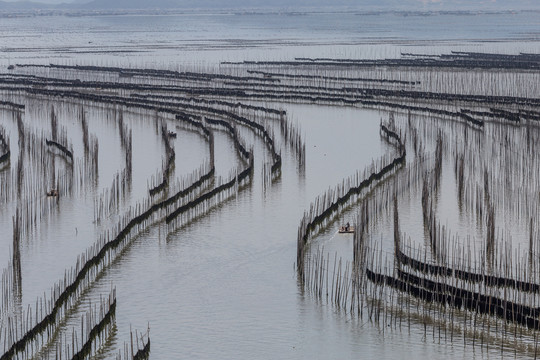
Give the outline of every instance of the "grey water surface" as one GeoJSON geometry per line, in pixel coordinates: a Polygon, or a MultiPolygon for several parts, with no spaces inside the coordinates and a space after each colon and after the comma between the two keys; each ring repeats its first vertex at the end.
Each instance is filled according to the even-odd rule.
{"type": "MultiPolygon", "coordinates": [[[[306,144],[306,169],[300,172],[293,154],[283,145],[282,175],[265,189],[261,175],[266,149],[260,137],[247,135],[254,145],[256,164],[253,181],[234,196],[195,221],[168,235],[163,224],[157,224],[142,232],[125,251],[102,275],[83,299],[83,304],[95,303],[114,286],[117,290],[116,343],[104,357],[112,357],[129,339],[129,329],[150,330],[152,359],[378,359],[484,358],[498,355],[425,337],[421,326],[391,332],[318,300],[303,291],[296,278],[296,236],[301,217],[315,197],[394,150],[379,137],[379,122],[389,114],[375,110],[349,107],[268,103],[268,107],[283,108],[291,121],[298,124],[306,144]]],[[[116,66],[200,70],[218,70],[221,61],[266,60],[288,60],[298,57],[379,58],[399,56],[401,52],[439,53],[452,50],[508,52],[539,52],[540,25],[538,13],[403,16],[397,13],[377,14],[347,13],[242,14],[226,13],[122,16],[2,18],[0,22],[0,63],[5,70],[9,64],[23,63],[116,66]]],[[[111,185],[115,173],[123,167],[117,128],[110,110],[86,107],[90,130],[100,141],[100,182],[93,192],[82,192],[62,201],[60,209],[22,241],[22,308],[32,304],[75,264],[77,255],[94,243],[107,224],[93,224],[94,198],[111,185]]],[[[149,179],[163,166],[161,140],[150,117],[126,113],[123,118],[133,132],[134,183],[130,196],[123,204],[124,208],[145,197],[149,179]]],[[[174,144],[177,155],[175,175],[178,179],[196,170],[208,156],[205,141],[196,133],[180,129],[174,144]]],[[[35,129],[47,128],[50,105],[58,111],[60,124],[68,130],[69,139],[80,139],[81,130],[76,123],[77,106],[25,100],[27,107],[25,119],[35,129]]],[[[12,238],[12,217],[15,205],[12,200],[0,208],[0,260],[6,265],[10,257],[12,238]]],[[[238,162],[228,135],[216,133],[216,160],[218,175],[226,177],[238,162]]],[[[336,236],[333,228],[322,233],[317,241],[331,251],[346,253],[352,249],[352,237],[336,236]]],[[[0,123],[14,139],[18,128],[7,111],[1,113],[0,123]]],[[[355,208],[344,219],[354,219],[355,208]]],[[[82,144],[74,140],[75,154],[82,144]]]]}

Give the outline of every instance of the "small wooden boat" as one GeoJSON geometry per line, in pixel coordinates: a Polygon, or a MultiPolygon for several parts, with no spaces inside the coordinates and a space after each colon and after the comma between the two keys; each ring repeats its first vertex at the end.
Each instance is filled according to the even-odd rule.
{"type": "Polygon", "coordinates": [[[48,190],[47,195],[49,197],[54,197],[58,196],[58,190],[54,189],[53,189],[49,191],[48,190]]]}
{"type": "Polygon", "coordinates": [[[340,233],[354,233],[355,229],[355,227],[351,225],[341,225],[338,231],[340,233]]]}
{"type": "Polygon", "coordinates": [[[168,136],[172,138],[176,138],[177,136],[178,135],[174,132],[170,131],[168,131],[168,136]]]}

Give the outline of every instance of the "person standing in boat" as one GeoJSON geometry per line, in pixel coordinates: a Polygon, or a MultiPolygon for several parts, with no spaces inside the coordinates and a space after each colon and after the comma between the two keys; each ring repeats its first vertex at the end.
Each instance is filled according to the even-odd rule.
{"type": "Polygon", "coordinates": [[[350,224],[348,221],[346,224],[345,231],[349,231],[350,225],[350,224]]]}

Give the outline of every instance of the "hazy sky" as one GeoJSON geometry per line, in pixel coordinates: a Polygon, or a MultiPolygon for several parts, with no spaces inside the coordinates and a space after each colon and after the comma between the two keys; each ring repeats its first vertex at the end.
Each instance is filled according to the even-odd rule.
{"type": "MultiPolygon", "coordinates": [[[[92,0],[83,0],[85,1],[79,0],[26,0],[29,1],[39,3],[52,4],[71,3],[78,3],[89,2],[92,0]]],[[[8,2],[13,2],[22,1],[20,0],[3,0],[1,1],[8,2]]]]}
{"type": "MultiPolygon", "coordinates": [[[[496,3],[500,5],[506,4],[511,5],[516,5],[522,3],[531,2],[526,0],[511,0],[513,1],[505,0],[469,0],[465,1],[455,0],[413,0],[412,3],[416,2],[420,5],[422,4],[453,3],[485,3],[487,4],[492,3],[496,3]]],[[[92,1],[90,0],[29,0],[35,2],[51,4],[70,3],[84,3],[92,1]]],[[[8,2],[13,2],[20,1],[22,0],[2,0],[8,2]]],[[[328,0],[328,4],[330,7],[333,3],[332,0],[328,0]]],[[[362,4],[362,0],[358,0],[358,5],[361,6],[362,4]]],[[[226,5],[228,1],[224,0],[222,4],[226,5]]],[[[112,0],[110,1],[114,3],[116,1],[112,0]]],[[[197,3],[195,1],[194,5],[197,3]]],[[[271,4],[271,0],[269,1],[271,4]]]]}
{"type": "MultiPolygon", "coordinates": [[[[426,8],[424,7],[436,8],[440,7],[453,8],[468,8],[472,6],[478,8],[513,8],[534,8],[538,7],[540,0],[402,0],[400,1],[390,0],[390,3],[404,5],[411,7],[426,8]]],[[[74,3],[87,3],[92,0],[27,0],[25,1],[37,2],[47,4],[74,3]]],[[[235,3],[237,6],[241,6],[243,0],[222,0],[223,7],[227,7],[228,4],[235,3]]],[[[373,0],[357,0],[352,3],[358,6],[369,3],[373,6],[373,0]]],[[[328,6],[334,5],[335,1],[327,0],[328,6]]],[[[11,2],[19,1],[21,0],[0,0],[0,1],[11,2]]],[[[382,6],[389,1],[383,0],[379,2],[382,6]]],[[[114,4],[117,0],[109,0],[108,4],[114,4]]],[[[272,5],[272,0],[267,0],[266,5],[272,5]]],[[[298,1],[291,0],[292,7],[298,1]]],[[[305,0],[301,3],[305,4],[310,2],[305,0]]],[[[219,0],[212,2],[219,5],[219,0]]],[[[196,7],[197,1],[191,3],[196,7]]],[[[155,1],[149,0],[149,4],[155,1]]],[[[186,0],[178,2],[186,2],[186,0]]]]}
{"type": "MultiPolygon", "coordinates": [[[[71,0],[31,0],[31,2],[32,2],[51,4],[69,3],[73,3],[75,1],[71,0]]],[[[3,1],[8,2],[12,2],[21,1],[19,0],[4,0],[3,1]]]]}

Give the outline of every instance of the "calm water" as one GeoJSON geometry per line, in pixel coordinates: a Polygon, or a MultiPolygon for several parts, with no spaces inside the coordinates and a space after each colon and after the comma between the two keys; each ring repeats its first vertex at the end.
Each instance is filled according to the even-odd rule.
{"type": "Polygon", "coordinates": [[[532,52],[538,49],[540,18],[536,12],[519,12],[511,14],[455,15],[420,15],[388,14],[370,15],[352,11],[343,13],[267,14],[242,14],[226,13],[159,16],[110,16],[77,18],[63,17],[45,17],[14,19],[0,19],[1,59],[7,62],[73,63],[74,58],[76,63],[115,64],[123,66],[150,65],[171,68],[188,66],[203,67],[223,61],[289,59],[299,56],[364,58],[398,56],[400,52],[415,52],[440,53],[441,49],[464,49],[477,51],[532,52]]]}
{"type": "MultiPolygon", "coordinates": [[[[408,330],[384,332],[376,326],[320,302],[300,290],[295,273],[297,227],[304,211],[316,196],[392,150],[379,136],[379,120],[389,115],[377,111],[353,108],[281,104],[270,104],[286,110],[289,118],[301,126],[307,149],[305,174],[299,174],[294,156],[284,147],[281,179],[265,190],[260,175],[266,149],[260,138],[247,135],[255,150],[256,168],[251,185],[197,221],[169,235],[163,226],[155,225],[136,238],[123,255],[108,269],[82,301],[94,303],[114,285],[117,290],[117,346],[129,340],[129,328],[144,330],[150,323],[152,359],[242,359],[421,358],[464,358],[494,356],[459,344],[441,344],[430,338],[425,339],[421,325],[408,330]]],[[[345,14],[263,15],[208,14],[163,16],[116,16],[77,18],[0,19],[0,64],[27,63],[87,64],[181,69],[188,68],[213,69],[220,61],[262,59],[291,59],[297,56],[328,57],[375,57],[398,56],[400,52],[436,53],[451,50],[518,52],[539,52],[540,16],[526,13],[465,16],[405,16],[397,14],[369,15],[350,13],[345,14]]],[[[60,210],[22,241],[22,307],[33,303],[76,262],[76,256],[93,243],[112,218],[99,225],[93,223],[93,199],[111,185],[114,174],[124,166],[113,112],[87,106],[90,132],[98,137],[100,144],[100,175],[97,187],[62,200],[60,210]]],[[[133,132],[134,170],[132,194],[122,203],[123,208],[145,197],[148,181],[162,167],[162,145],[150,117],[126,113],[123,118],[133,132]]],[[[76,120],[78,107],[20,99],[27,105],[25,121],[37,131],[48,127],[48,115],[53,104],[70,139],[80,139],[81,131],[76,120]]],[[[205,142],[198,134],[180,129],[174,144],[177,156],[174,176],[181,177],[197,169],[208,156],[205,142]]],[[[238,162],[227,134],[216,133],[216,160],[218,175],[226,176],[238,162]]],[[[7,265],[11,247],[11,219],[15,205],[12,201],[0,209],[0,260],[7,265]]],[[[334,228],[326,230],[315,241],[346,255],[351,250],[351,237],[336,237],[334,228]]],[[[1,112],[0,123],[11,138],[16,138],[16,124],[8,112],[1,112]]],[[[357,209],[351,210],[343,219],[354,219],[357,209]]],[[[74,152],[80,154],[82,145],[74,141],[74,152]]],[[[17,153],[17,147],[12,140],[12,152],[17,153]]],[[[380,233],[392,231],[383,226],[380,233]]]]}

